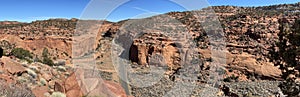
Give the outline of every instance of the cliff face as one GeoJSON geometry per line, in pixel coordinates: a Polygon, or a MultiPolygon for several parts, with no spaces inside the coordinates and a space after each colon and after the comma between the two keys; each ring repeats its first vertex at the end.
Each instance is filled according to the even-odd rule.
{"type": "MultiPolygon", "coordinates": [[[[226,45],[226,49],[225,51],[227,56],[226,60],[226,64],[223,64],[226,72],[225,78],[232,76],[239,76],[238,80],[243,81],[262,79],[265,80],[279,80],[281,75],[281,70],[271,62],[270,63],[268,57],[269,47],[278,40],[279,25],[278,20],[283,18],[291,23],[297,18],[296,13],[285,13],[291,15],[284,16],[280,13],[275,13],[271,10],[265,10],[257,11],[252,8],[226,7],[213,7],[220,20],[220,24],[223,28],[226,45]],[[257,13],[256,15],[252,13],[257,13]]],[[[155,34],[153,29],[153,32],[144,34],[140,37],[132,39],[133,41],[130,48],[129,57],[131,61],[143,66],[152,65],[150,64],[151,55],[160,54],[168,67],[177,69],[181,67],[182,55],[180,55],[180,51],[176,45],[176,42],[169,37],[162,35],[168,35],[168,30],[159,30],[161,34],[155,34]]],[[[191,36],[193,41],[197,46],[198,52],[201,60],[211,60],[211,44],[207,35],[207,32],[202,28],[201,21],[195,21],[199,18],[208,18],[195,15],[203,11],[197,11],[195,12],[173,12],[166,14],[176,20],[176,23],[179,23],[188,29],[186,32],[191,36]]],[[[210,67],[210,61],[204,61],[203,71],[210,67]]],[[[139,29],[140,30],[130,29],[134,32],[149,32],[149,30],[139,29]]],[[[157,16],[149,19],[157,19],[161,21],[165,21],[157,16]]],[[[152,28],[161,29],[166,27],[159,28],[160,24],[159,24],[154,27],[149,27],[152,28]]],[[[173,23],[165,25],[179,26],[177,24],[173,23]]],[[[126,21],[130,23],[130,20],[126,21]]],[[[112,33],[111,31],[106,33],[112,33]]]]}
{"type": "Polygon", "coordinates": [[[52,19],[50,20],[41,21],[37,21],[30,23],[7,23],[3,25],[1,25],[0,30],[1,28],[0,33],[1,41],[5,40],[14,45],[17,47],[26,49],[33,53],[36,57],[41,58],[42,53],[45,48],[48,49],[51,57],[51,59],[61,59],[66,61],[70,64],[72,42],[71,38],[74,31],[77,20],[75,19],[70,20],[62,19],[52,19]]]}
{"type": "Polygon", "coordinates": [[[175,70],[179,68],[180,68],[180,59],[181,61],[179,50],[176,46],[176,44],[172,41],[166,37],[163,37],[163,35],[155,34],[156,33],[151,33],[149,34],[145,34],[138,38],[139,39],[134,39],[133,43],[131,46],[129,54],[130,54],[130,60],[144,66],[149,65],[153,65],[160,66],[167,65],[170,69],[174,69],[175,70]],[[160,56],[162,59],[157,58],[155,59],[152,58],[160,56]],[[157,61],[159,62],[154,62],[157,61]]]}
{"type": "MultiPolygon", "coordinates": [[[[7,54],[14,48],[23,48],[30,51],[38,58],[42,57],[43,51],[46,47],[49,51],[49,55],[52,60],[65,60],[72,68],[72,48],[74,40],[71,38],[75,35],[85,34],[88,32],[93,32],[97,33],[96,37],[95,45],[91,44],[90,46],[94,46],[96,63],[99,70],[105,72],[103,75],[105,79],[119,82],[118,76],[113,65],[111,51],[111,44],[113,40],[119,37],[124,33],[128,33],[130,36],[120,40],[126,41],[130,40],[129,44],[123,45],[129,47],[128,60],[132,62],[132,66],[136,69],[144,69],[150,66],[166,67],[173,73],[167,73],[166,81],[160,81],[159,85],[169,85],[177,81],[183,81],[184,79],[177,76],[181,72],[188,72],[188,70],[184,70],[183,58],[183,52],[190,47],[187,46],[193,44],[196,54],[194,54],[200,68],[193,68],[200,71],[195,75],[197,83],[206,83],[210,70],[214,64],[211,62],[213,61],[211,49],[213,43],[209,41],[208,33],[203,28],[205,24],[200,23],[204,21],[196,21],[199,20],[206,20],[210,18],[203,16],[199,14],[206,12],[202,10],[197,11],[179,12],[172,12],[161,15],[139,20],[126,20],[114,23],[106,21],[80,21],[88,24],[76,26],[79,21],[76,19],[66,20],[68,19],[54,19],[42,21],[37,21],[30,23],[8,22],[0,22],[0,46],[5,50],[7,54]],[[86,27],[91,29],[81,29],[81,26],[90,26],[86,27]],[[132,37],[138,33],[143,33],[138,37],[132,37]],[[181,40],[179,39],[188,39],[188,41],[181,40]]],[[[279,27],[279,21],[280,19],[291,24],[299,17],[299,3],[296,4],[267,6],[263,7],[245,7],[223,6],[212,7],[223,30],[226,47],[224,51],[226,55],[226,63],[220,64],[224,73],[221,78],[230,82],[268,80],[269,81],[276,81],[281,80],[281,70],[270,61],[269,56],[270,47],[275,44],[278,39],[279,27]]],[[[19,67],[15,70],[10,67],[3,67],[4,70],[9,69],[5,76],[9,76],[13,73],[23,72],[27,67],[19,67]]],[[[148,96],[143,89],[132,86],[133,87],[131,92],[135,95],[139,95],[148,96]]],[[[89,50],[85,45],[90,43],[88,41],[83,43],[79,49],[73,50],[79,54],[84,55],[84,51],[89,50]]],[[[6,60],[10,60],[7,58],[3,60],[4,64],[8,64],[6,60]]],[[[6,77],[0,76],[0,78],[8,79],[6,77]]],[[[37,66],[44,68],[42,64],[37,66]]],[[[160,94],[151,96],[161,96],[160,94]]],[[[158,87],[153,87],[151,89],[155,89],[158,87]]],[[[48,82],[50,87],[50,80],[48,82]]]]}

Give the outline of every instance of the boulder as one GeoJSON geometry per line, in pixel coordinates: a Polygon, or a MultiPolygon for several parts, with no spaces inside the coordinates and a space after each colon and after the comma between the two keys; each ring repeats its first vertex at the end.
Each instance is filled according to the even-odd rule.
{"type": "Polygon", "coordinates": [[[26,72],[26,69],[22,66],[23,65],[7,57],[3,57],[1,60],[3,63],[3,68],[6,70],[10,73],[14,75],[14,74],[18,74],[26,72]]]}
{"type": "Polygon", "coordinates": [[[116,96],[114,97],[127,97],[126,93],[120,84],[110,81],[104,81],[105,86],[116,96]]]}
{"type": "Polygon", "coordinates": [[[56,82],[55,81],[54,87],[54,91],[59,92],[65,93],[65,89],[62,83],[56,82]]]}
{"type": "Polygon", "coordinates": [[[281,75],[281,70],[277,67],[275,67],[273,63],[267,62],[263,62],[257,61],[253,55],[247,54],[243,53],[245,54],[237,55],[232,64],[233,64],[232,68],[238,68],[240,70],[245,71],[250,73],[254,73],[262,76],[274,79],[279,79],[281,75]]]}
{"type": "Polygon", "coordinates": [[[46,97],[45,94],[48,93],[48,87],[46,86],[40,86],[42,87],[37,87],[31,90],[36,97],[46,97]]]}
{"type": "Polygon", "coordinates": [[[64,82],[65,92],[67,96],[68,97],[79,97],[83,96],[83,92],[82,94],[81,88],[78,83],[76,77],[75,73],[72,73],[64,82]]]}

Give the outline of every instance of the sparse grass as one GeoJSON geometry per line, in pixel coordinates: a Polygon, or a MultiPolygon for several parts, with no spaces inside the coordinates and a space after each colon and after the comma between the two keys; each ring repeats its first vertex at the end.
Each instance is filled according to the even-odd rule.
{"type": "Polygon", "coordinates": [[[0,83],[0,97],[35,97],[34,95],[29,89],[22,86],[18,86],[10,84],[11,85],[4,84],[1,80],[0,83]]]}

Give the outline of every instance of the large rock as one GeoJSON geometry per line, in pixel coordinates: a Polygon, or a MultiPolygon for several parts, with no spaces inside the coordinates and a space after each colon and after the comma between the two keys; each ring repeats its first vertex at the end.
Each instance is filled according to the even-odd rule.
{"type": "MultiPolygon", "coordinates": [[[[224,52],[225,55],[226,53],[226,65],[224,65],[228,68],[235,69],[244,73],[252,73],[273,79],[279,79],[281,75],[281,70],[277,67],[275,67],[273,63],[268,62],[264,61],[258,61],[256,56],[246,53],[240,53],[242,54],[236,53],[232,54],[228,52],[224,52]]],[[[210,58],[219,57],[220,54],[215,54],[215,56],[212,56],[211,51],[208,49],[200,49],[199,51],[203,58],[207,59],[210,58]]],[[[227,75],[230,76],[232,75],[227,75]]]]}
{"type": "Polygon", "coordinates": [[[77,81],[75,73],[73,73],[65,80],[64,84],[65,90],[67,97],[78,97],[83,96],[83,94],[79,85],[77,81]]]}
{"type": "Polygon", "coordinates": [[[83,73],[89,73],[88,71],[84,72],[83,70],[78,70],[76,73],[77,76],[75,76],[75,73],[71,74],[71,76],[66,80],[65,85],[66,93],[68,97],[75,97],[79,95],[80,92],[80,95],[85,94],[83,95],[91,96],[112,97],[127,97],[125,90],[124,90],[120,84],[112,81],[106,81],[99,78],[100,77],[87,76],[83,73]]]}
{"type": "Polygon", "coordinates": [[[14,77],[9,75],[4,74],[0,74],[0,79],[6,81],[8,83],[15,83],[16,81],[14,77]]]}
{"type": "Polygon", "coordinates": [[[115,82],[110,81],[106,81],[102,80],[104,81],[99,81],[93,89],[89,91],[88,96],[95,96],[110,97],[129,97],[126,94],[126,93],[120,84],[115,82]]]}
{"type": "Polygon", "coordinates": [[[113,95],[114,93],[115,97],[127,97],[126,94],[126,93],[123,88],[122,88],[120,84],[110,81],[104,81],[104,85],[105,85],[107,89],[109,89],[112,93],[113,95]]]}
{"type": "Polygon", "coordinates": [[[54,87],[54,91],[65,93],[65,88],[62,83],[56,82],[55,81],[54,87]]]}
{"type": "Polygon", "coordinates": [[[253,55],[248,54],[244,53],[240,55],[236,55],[234,60],[229,67],[235,68],[241,71],[246,71],[244,72],[252,73],[260,75],[264,77],[267,77],[273,79],[279,79],[281,75],[281,70],[277,67],[273,66],[275,65],[269,62],[264,62],[256,60],[256,57],[253,55]]]}
{"type": "Polygon", "coordinates": [[[14,74],[18,74],[26,72],[26,69],[19,63],[7,57],[2,57],[4,58],[1,58],[2,63],[3,61],[3,67],[5,71],[6,69],[9,73],[14,74]]]}
{"type": "Polygon", "coordinates": [[[46,95],[44,94],[48,93],[48,87],[46,86],[40,86],[42,87],[37,87],[33,89],[32,90],[33,94],[37,97],[46,97],[46,95]]]}

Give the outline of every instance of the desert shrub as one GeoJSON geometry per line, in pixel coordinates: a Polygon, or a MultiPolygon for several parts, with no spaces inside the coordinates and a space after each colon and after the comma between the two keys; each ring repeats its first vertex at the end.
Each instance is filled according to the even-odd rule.
{"type": "Polygon", "coordinates": [[[50,66],[54,66],[55,65],[53,61],[49,56],[49,53],[47,48],[44,48],[43,52],[42,53],[42,59],[43,57],[42,63],[46,64],[50,66]]]}
{"type": "Polygon", "coordinates": [[[66,61],[64,60],[58,60],[53,63],[57,66],[62,66],[66,64],[66,61]]]}
{"type": "Polygon", "coordinates": [[[38,77],[37,76],[36,72],[30,69],[26,69],[27,73],[34,78],[38,77]]]}
{"type": "Polygon", "coordinates": [[[54,64],[52,60],[48,57],[44,57],[43,60],[43,62],[41,62],[50,66],[54,66],[54,64]]]}
{"type": "Polygon", "coordinates": [[[33,93],[27,88],[25,86],[21,86],[11,85],[13,84],[9,85],[3,83],[5,82],[0,82],[0,97],[35,97],[33,93]]]}
{"type": "Polygon", "coordinates": [[[30,52],[29,51],[22,48],[15,48],[11,51],[11,55],[12,55],[20,59],[25,59],[32,58],[32,56],[30,52]]]}
{"type": "Polygon", "coordinates": [[[47,82],[44,78],[40,78],[40,81],[41,85],[46,86],[47,82]]]}
{"type": "Polygon", "coordinates": [[[239,76],[232,75],[228,77],[222,80],[225,82],[237,82],[239,77],[239,76]]]}
{"type": "Polygon", "coordinates": [[[58,66],[57,68],[59,71],[66,72],[66,68],[62,66],[58,66]]]}
{"type": "Polygon", "coordinates": [[[279,86],[283,93],[287,95],[289,97],[298,97],[300,92],[300,83],[295,80],[296,78],[300,76],[300,75],[296,73],[300,71],[299,64],[300,66],[299,56],[300,58],[300,20],[296,20],[296,21],[291,27],[288,22],[281,20],[280,21],[280,28],[279,26],[280,31],[278,34],[279,38],[276,44],[275,44],[271,47],[270,54],[270,61],[274,62],[274,66],[279,66],[282,72],[282,78],[286,80],[279,85],[279,86]]]}
{"type": "Polygon", "coordinates": [[[51,96],[49,97],[66,97],[66,95],[60,92],[53,92],[51,96]]]}

